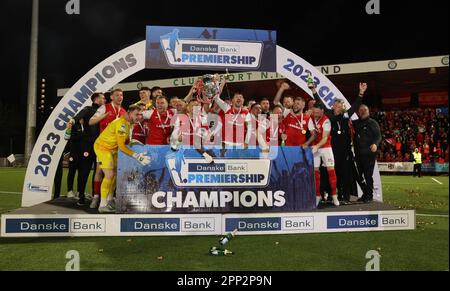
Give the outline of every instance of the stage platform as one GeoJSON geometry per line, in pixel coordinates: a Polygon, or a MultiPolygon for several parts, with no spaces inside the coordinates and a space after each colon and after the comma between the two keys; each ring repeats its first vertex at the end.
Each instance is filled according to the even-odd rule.
{"type": "Polygon", "coordinates": [[[373,231],[402,230],[415,230],[415,210],[405,210],[380,202],[365,204],[354,202],[349,205],[342,205],[338,207],[326,204],[322,208],[306,212],[284,213],[256,213],[198,214],[194,213],[186,214],[101,214],[87,206],[76,206],[76,200],[63,197],[28,208],[21,208],[1,215],[1,237],[49,237],[60,236],[64,237],[85,236],[134,236],[189,235],[218,235],[238,229],[240,234],[250,235],[259,234],[282,234],[373,231]]]}

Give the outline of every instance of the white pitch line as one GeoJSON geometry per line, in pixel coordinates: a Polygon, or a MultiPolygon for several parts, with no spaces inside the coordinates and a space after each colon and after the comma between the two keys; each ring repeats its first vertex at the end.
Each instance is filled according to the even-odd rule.
{"type": "Polygon", "coordinates": [[[413,183],[415,184],[408,183],[404,183],[388,182],[383,182],[380,184],[385,185],[383,184],[390,185],[436,185],[433,183],[413,183]]]}
{"type": "Polygon", "coordinates": [[[436,217],[449,218],[449,215],[439,215],[423,214],[416,214],[416,216],[425,217],[436,217]]]}
{"type": "Polygon", "coordinates": [[[434,178],[431,178],[431,179],[441,185],[443,185],[443,183],[434,178]]]}
{"type": "Polygon", "coordinates": [[[18,195],[22,195],[22,193],[20,192],[12,192],[4,191],[0,191],[0,194],[9,194],[18,195]]]}

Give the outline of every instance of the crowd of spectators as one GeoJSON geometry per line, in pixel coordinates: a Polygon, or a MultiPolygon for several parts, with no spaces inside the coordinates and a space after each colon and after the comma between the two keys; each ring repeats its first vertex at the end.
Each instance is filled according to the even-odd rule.
{"type": "Polygon", "coordinates": [[[378,155],[378,161],[383,162],[408,162],[412,161],[412,153],[417,147],[422,154],[422,159],[424,163],[428,163],[432,162],[443,163],[449,161],[448,132],[449,127],[448,118],[448,114],[436,109],[428,108],[418,108],[418,109],[403,111],[372,111],[372,118],[378,121],[382,134],[382,145],[378,155]]]}

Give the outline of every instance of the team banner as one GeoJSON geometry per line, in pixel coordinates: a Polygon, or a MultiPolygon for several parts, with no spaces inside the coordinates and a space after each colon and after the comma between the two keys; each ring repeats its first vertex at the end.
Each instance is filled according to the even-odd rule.
{"type": "Polygon", "coordinates": [[[275,147],[268,158],[261,157],[260,149],[211,149],[210,152],[214,158],[214,163],[207,163],[204,158],[196,149],[188,147],[175,152],[171,150],[169,146],[134,146],[133,151],[145,153],[151,160],[150,165],[143,167],[132,158],[120,152],[118,167],[116,213],[128,214],[151,213],[219,213],[242,212],[292,212],[316,209],[315,199],[313,156],[310,149],[305,150],[298,147],[275,147]]]}
{"type": "Polygon", "coordinates": [[[271,30],[236,29],[197,27],[149,26],[147,26],[146,35],[146,68],[177,69],[200,69],[198,70],[218,69],[225,70],[225,68],[236,71],[245,70],[276,72],[276,32],[271,30]]]}

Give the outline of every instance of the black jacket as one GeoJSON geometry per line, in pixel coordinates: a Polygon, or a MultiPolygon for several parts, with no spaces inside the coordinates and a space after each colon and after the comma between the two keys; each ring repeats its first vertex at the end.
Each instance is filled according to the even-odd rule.
{"type": "Polygon", "coordinates": [[[100,134],[99,125],[89,126],[89,121],[91,118],[96,112],[99,107],[100,106],[94,103],[92,106],[88,106],[82,109],[75,117],[76,124],[80,125],[79,120],[83,119],[84,123],[82,137],[82,141],[89,144],[93,144],[99,135],[100,134]]]}
{"type": "Polygon", "coordinates": [[[335,115],[332,109],[327,109],[324,104],[322,100],[317,93],[313,95],[317,103],[324,105],[324,111],[326,115],[330,120],[332,129],[331,134],[332,139],[331,139],[333,150],[336,152],[346,153],[351,151],[351,135],[349,123],[351,118],[356,111],[361,106],[362,102],[362,97],[358,95],[351,107],[347,112],[339,115],[335,115]]]}
{"type": "Polygon", "coordinates": [[[376,155],[376,153],[371,153],[370,146],[374,144],[379,148],[381,141],[381,133],[380,128],[377,122],[374,119],[368,118],[366,119],[361,119],[353,121],[354,131],[355,129],[354,143],[356,155],[357,154],[365,155],[370,154],[376,155]]]}

